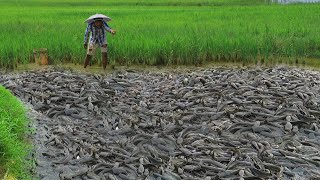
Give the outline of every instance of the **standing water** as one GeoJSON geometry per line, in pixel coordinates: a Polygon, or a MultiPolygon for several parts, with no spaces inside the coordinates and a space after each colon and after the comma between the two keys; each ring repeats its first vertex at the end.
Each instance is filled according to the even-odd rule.
{"type": "Polygon", "coordinates": [[[315,3],[320,2],[320,0],[272,0],[272,2],[275,2],[283,4],[294,3],[315,3]]]}

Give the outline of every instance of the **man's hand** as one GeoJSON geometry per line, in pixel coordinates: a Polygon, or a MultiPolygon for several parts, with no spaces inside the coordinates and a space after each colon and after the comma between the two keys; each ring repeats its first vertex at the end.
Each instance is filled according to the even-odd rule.
{"type": "Polygon", "coordinates": [[[110,31],[112,35],[115,35],[116,33],[116,31],[112,29],[110,30],[112,31],[110,31]]]}
{"type": "Polygon", "coordinates": [[[87,49],[87,44],[84,44],[84,49],[87,49]]]}

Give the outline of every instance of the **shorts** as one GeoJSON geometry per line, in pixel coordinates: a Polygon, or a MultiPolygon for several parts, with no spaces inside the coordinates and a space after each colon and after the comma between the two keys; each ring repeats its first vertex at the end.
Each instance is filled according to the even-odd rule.
{"type": "Polygon", "coordinates": [[[101,51],[102,53],[107,52],[108,44],[106,44],[106,47],[101,47],[99,43],[95,43],[97,44],[88,44],[87,53],[87,54],[92,56],[93,55],[95,54],[97,48],[100,47],[101,49],[101,51]],[[91,51],[88,50],[91,49],[91,51]]]}

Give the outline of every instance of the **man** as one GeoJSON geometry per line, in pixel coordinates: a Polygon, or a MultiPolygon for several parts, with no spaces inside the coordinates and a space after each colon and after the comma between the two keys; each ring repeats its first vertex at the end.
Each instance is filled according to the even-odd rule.
{"type": "Polygon", "coordinates": [[[85,33],[84,38],[84,48],[87,49],[87,53],[84,64],[84,68],[86,68],[90,61],[93,55],[95,54],[96,48],[100,46],[102,55],[102,61],[103,67],[105,70],[108,62],[108,57],[107,50],[108,46],[107,41],[105,30],[109,32],[113,35],[115,35],[116,31],[110,28],[105,21],[104,22],[102,18],[95,18],[93,23],[88,23],[85,33]],[[88,38],[91,31],[90,39],[88,38]]]}

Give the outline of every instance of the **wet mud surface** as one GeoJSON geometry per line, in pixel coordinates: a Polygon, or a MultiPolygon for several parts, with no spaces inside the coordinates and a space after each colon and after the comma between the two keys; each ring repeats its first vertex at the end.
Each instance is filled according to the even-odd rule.
{"type": "Polygon", "coordinates": [[[35,142],[37,169],[37,176],[41,179],[152,179],[160,180],[189,179],[297,179],[320,178],[320,132],[319,128],[320,106],[320,72],[280,67],[267,69],[209,69],[178,73],[166,73],[122,71],[107,75],[87,75],[64,71],[33,71],[16,74],[1,74],[0,83],[10,90],[24,102],[31,104],[36,129],[35,142]]]}

